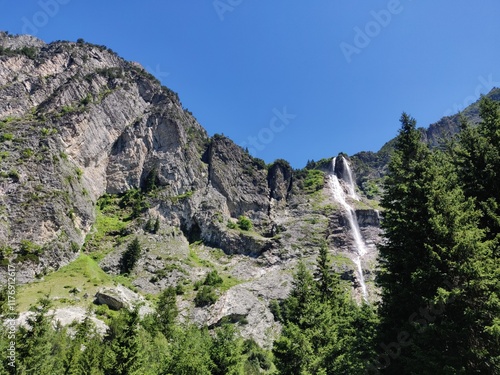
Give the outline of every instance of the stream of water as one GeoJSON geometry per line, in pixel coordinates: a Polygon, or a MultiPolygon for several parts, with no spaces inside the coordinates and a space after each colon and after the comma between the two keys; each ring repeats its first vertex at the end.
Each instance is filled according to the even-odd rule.
{"type": "Polygon", "coordinates": [[[362,258],[367,252],[367,247],[362,237],[354,208],[348,201],[347,198],[354,200],[360,200],[356,193],[351,170],[347,160],[343,159],[344,170],[342,184],[339,177],[336,175],[335,170],[337,158],[333,158],[332,164],[333,172],[330,176],[330,189],[335,200],[340,204],[344,211],[348,222],[350,231],[354,240],[355,251],[356,255],[354,262],[357,267],[357,271],[363,297],[366,302],[368,295],[362,268],[362,258]]]}

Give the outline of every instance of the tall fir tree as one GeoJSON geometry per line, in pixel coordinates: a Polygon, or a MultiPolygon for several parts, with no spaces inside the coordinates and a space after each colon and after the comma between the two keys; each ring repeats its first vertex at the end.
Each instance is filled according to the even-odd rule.
{"type": "Polygon", "coordinates": [[[105,346],[103,356],[104,368],[106,375],[138,375],[142,374],[142,367],[144,359],[144,353],[142,349],[139,334],[139,324],[140,320],[138,307],[132,310],[122,309],[118,315],[112,320],[104,338],[104,342],[105,346]]]}
{"type": "Polygon", "coordinates": [[[376,325],[376,319],[373,309],[367,306],[360,308],[354,303],[346,288],[342,285],[338,276],[331,269],[327,248],[323,246],[317,260],[315,279],[304,264],[300,263],[295,276],[292,290],[289,297],[278,306],[274,306],[274,312],[283,325],[282,335],[275,341],[273,350],[275,357],[275,362],[280,374],[336,374],[340,373],[357,374],[364,374],[373,355],[372,342],[376,325]]]}
{"type": "Polygon", "coordinates": [[[243,371],[244,359],[242,353],[243,343],[240,337],[238,337],[235,327],[231,324],[224,324],[216,330],[211,348],[211,358],[214,364],[214,368],[212,371],[212,375],[243,375],[243,371]]]}
{"type": "MultiPolygon", "coordinates": [[[[427,261],[425,248],[422,244],[422,225],[428,221],[427,214],[420,209],[425,202],[424,193],[422,187],[426,178],[426,169],[430,152],[426,146],[421,142],[421,135],[416,128],[416,121],[405,113],[400,118],[401,128],[395,143],[395,149],[389,165],[389,172],[385,183],[382,204],[384,208],[384,218],[382,226],[386,240],[379,248],[380,254],[379,259],[380,271],[377,277],[377,282],[381,289],[382,300],[379,309],[381,318],[380,341],[385,345],[396,339],[399,332],[406,332],[410,329],[408,322],[409,316],[423,304],[421,293],[426,286],[424,280],[416,275],[415,271],[420,270],[427,261]]],[[[390,364],[390,369],[395,373],[404,374],[403,368],[406,357],[398,354],[392,359],[384,357],[390,364]]],[[[381,363],[382,368],[389,363],[381,363]]],[[[401,348],[397,351],[406,350],[401,348]]]]}
{"type": "Polygon", "coordinates": [[[54,359],[51,355],[51,335],[52,331],[51,322],[51,318],[49,311],[51,303],[47,296],[40,299],[36,305],[31,310],[34,314],[28,317],[26,326],[22,325],[18,329],[16,341],[17,345],[17,356],[16,360],[17,364],[16,370],[17,374],[29,374],[50,375],[54,373],[53,370],[54,359]]]}
{"type": "Polygon", "coordinates": [[[141,246],[139,241],[136,236],[132,241],[127,247],[126,251],[123,254],[120,260],[120,273],[127,274],[131,272],[139,259],[141,254],[141,246]]]}
{"type": "Polygon", "coordinates": [[[172,334],[174,326],[175,320],[178,314],[178,311],[176,303],[176,293],[175,288],[170,286],[160,293],[158,300],[156,311],[156,322],[159,329],[163,334],[166,338],[170,338],[172,334]]]}
{"type": "Polygon", "coordinates": [[[402,127],[396,140],[395,151],[391,161],[382,204],[385,209],[383,227],[386,240],[380,247],[380,261],[381,269],[377,281],[382,291],[382,300],[379,308],[381,319],[379,340],[381,352],[377,365],[386,374],[451,374],[472,373],[492,367],[490,363],[485,367],[479,364],[485,361],[484,354],[477,352],[474,342],[481,334],[473,333],[474,329],[484,332],[485,326],[477,321],[474,309],[484,309],[486,270],[491,262],[491,252],[483,242],[483,231],[478,228],[479,212],[475,209],[472,200],[465,197],[451,159],[440,151],[431,152],[422,141],[415,120],[404,114],[401,119],[402,127]]]}
{"type": "Polygon", "coordinates": [[[488,369],[495,368],[496,373],[500,373],[500,281],[500,226],[500,103],[486,97],[482,97],[480,102],[479,109],[481,120],[477,126],[472,126],[464,121],[456,145],[453,149],[453,156],[460,181],[466,196],[471,199],[481,214],[478,226],[485,232],[485,243],[491,254],[487,261],[483,261],[480,267],[481,281],[476,284],[476,294],[482,296],[482,303],[470,307],[475,313],[475,322],[480,322],[482,329],[474,333],[474,337],[477,354],[474,362],[480,361],[484,357],[483,364],[474,366],[479,367],[489,365],[488,369]]]}

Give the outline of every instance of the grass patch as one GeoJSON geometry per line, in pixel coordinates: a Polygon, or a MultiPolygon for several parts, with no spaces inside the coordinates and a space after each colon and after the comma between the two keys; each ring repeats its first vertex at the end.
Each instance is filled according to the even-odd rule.
{"type": "Polygon", "coordinates": [[[106,210],[101,210],[98,205],[96,219],[92,231],[87,236],[84,247],[86,251],[93,253],[93,259],[100,260],[112,249],[107,249],[102,245],[106,242],[111,242],[116,236],[124,237],[124,233],[128,223],[125,223],[121,217],[117,216],[114,211],[106,210]]]}
{"type": "Polygon", "coordinates": [[[111,277],[104,272],[92,258],[87,255],[82,255],[73,262],[52,273],[45,276],[43,281],[27,284],[19,287],[17,297],[18,307],[19,311],[25,311],[43,295],[49,293],[51,298],[58,298],[54,302],[55,307],[69,304],[85,306],[92,302],[94,296],[98,289],[104,285],[112,285],[111,277]],[[70,292],[74,287],[79,288],[81,292],[76,294],[70,292]],[[89,295],[88,299],[82,298],[85,293],[89,295]],[[79,302],[74,302],[74,297],[80,298],[79,302]]]}
{"type": "Polygon", "coordinates": [[[220,285],[219,289],[224,292],[235,286],[240,284],[244,282],[243,281],[233,277],[234,276],[228,275],[221,275],[222,280],[222,284],[220,285]]]}
{"type": "Polygon", "coordinates": [[[355,209],[361,209],[368,210],[366,209],[382,210],[382,209],[379,202],[375,200],[370,200],[366,201],[355,201],[353,202],[355,207],[355,209]]]}
{"type": "Polygon", "coordinates": [[[332,263],[338,266],[341,266],[346,265],[350,267],[356,267],[355,263],[349,258],[346,256],[339,254],[333,254],[335,255],[330,255],[330,259],[332,260],[332,263]]]}
{"type": "Polygon", "coordinates": [[[176,203],[183,200],[190,198],[194,193],[194,191],[189,191],[187,192],[173,197],[169,197],[170,200],[174,203],[176,203]]]}
{"type": "Polygon", "coordinates": [[[197,267],[206,267],[213,268],[213,265],[208,260],[202,259],[199,256],[196,250],[200,243],[199,242],[195,242],[189,246],[189,252],[187,261],[189,265],[197,267]]]}

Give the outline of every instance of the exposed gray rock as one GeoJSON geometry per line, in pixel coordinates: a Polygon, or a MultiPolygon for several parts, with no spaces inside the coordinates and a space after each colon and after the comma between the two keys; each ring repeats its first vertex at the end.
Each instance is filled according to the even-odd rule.
{"type": "Polygon", "coordinates": [[[127,288],[121,285],[117,285],[116,287],[110,288],[103,288],[98,291],[95,296],[95,304],[106,304],[110,309],[119,310],[123,308],[132,309],[137,305],[141,305],[139,311],[140,315],[143,316],[148,313],[153,311],[145,299],[141,296],[127,288]]]}
{"type": "Polygon", "coordinates": [[[356,214],[358,222],[361,227],[370,226],[379,227],[381,218],[380,219],[380,214],[378,210],[370,209],[357,209],[356,214]]]}
{"type": "MultiPolygon", "coordinates": [[[[88,317],[94,325],[98,334],[103,335],[105,334],[108,327],[104,322],[92,315],[89,315],[87,311],[80,307],[66,307],[49,310],[48,315],[52,317],[52,322],[55,327],[58,324],[65,326],[71,325],[73,322],[82,323],[84,319],[88,317]]],[[[28,325],[27,321],[30,316],[34,315],[34,312],[30,311],[26,311],[19,314],[19,316],[16,320],[16,325],[21,325],[27,327],[28,325]]]]}

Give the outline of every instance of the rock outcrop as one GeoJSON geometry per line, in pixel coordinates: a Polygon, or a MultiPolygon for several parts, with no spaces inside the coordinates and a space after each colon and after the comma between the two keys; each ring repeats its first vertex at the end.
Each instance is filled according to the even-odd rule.
{"type": "Polygon", "coordinates": [[[132,309],[139,306],[139,314],[142,316],[152,311],[151,307],[143,297],[121,285],[117,285],[116,287],[109,287],[101,289],[96,293],[94,303],[98,305],[106,305],[113,310],[119,310],[123,308],[132,309]]]}

